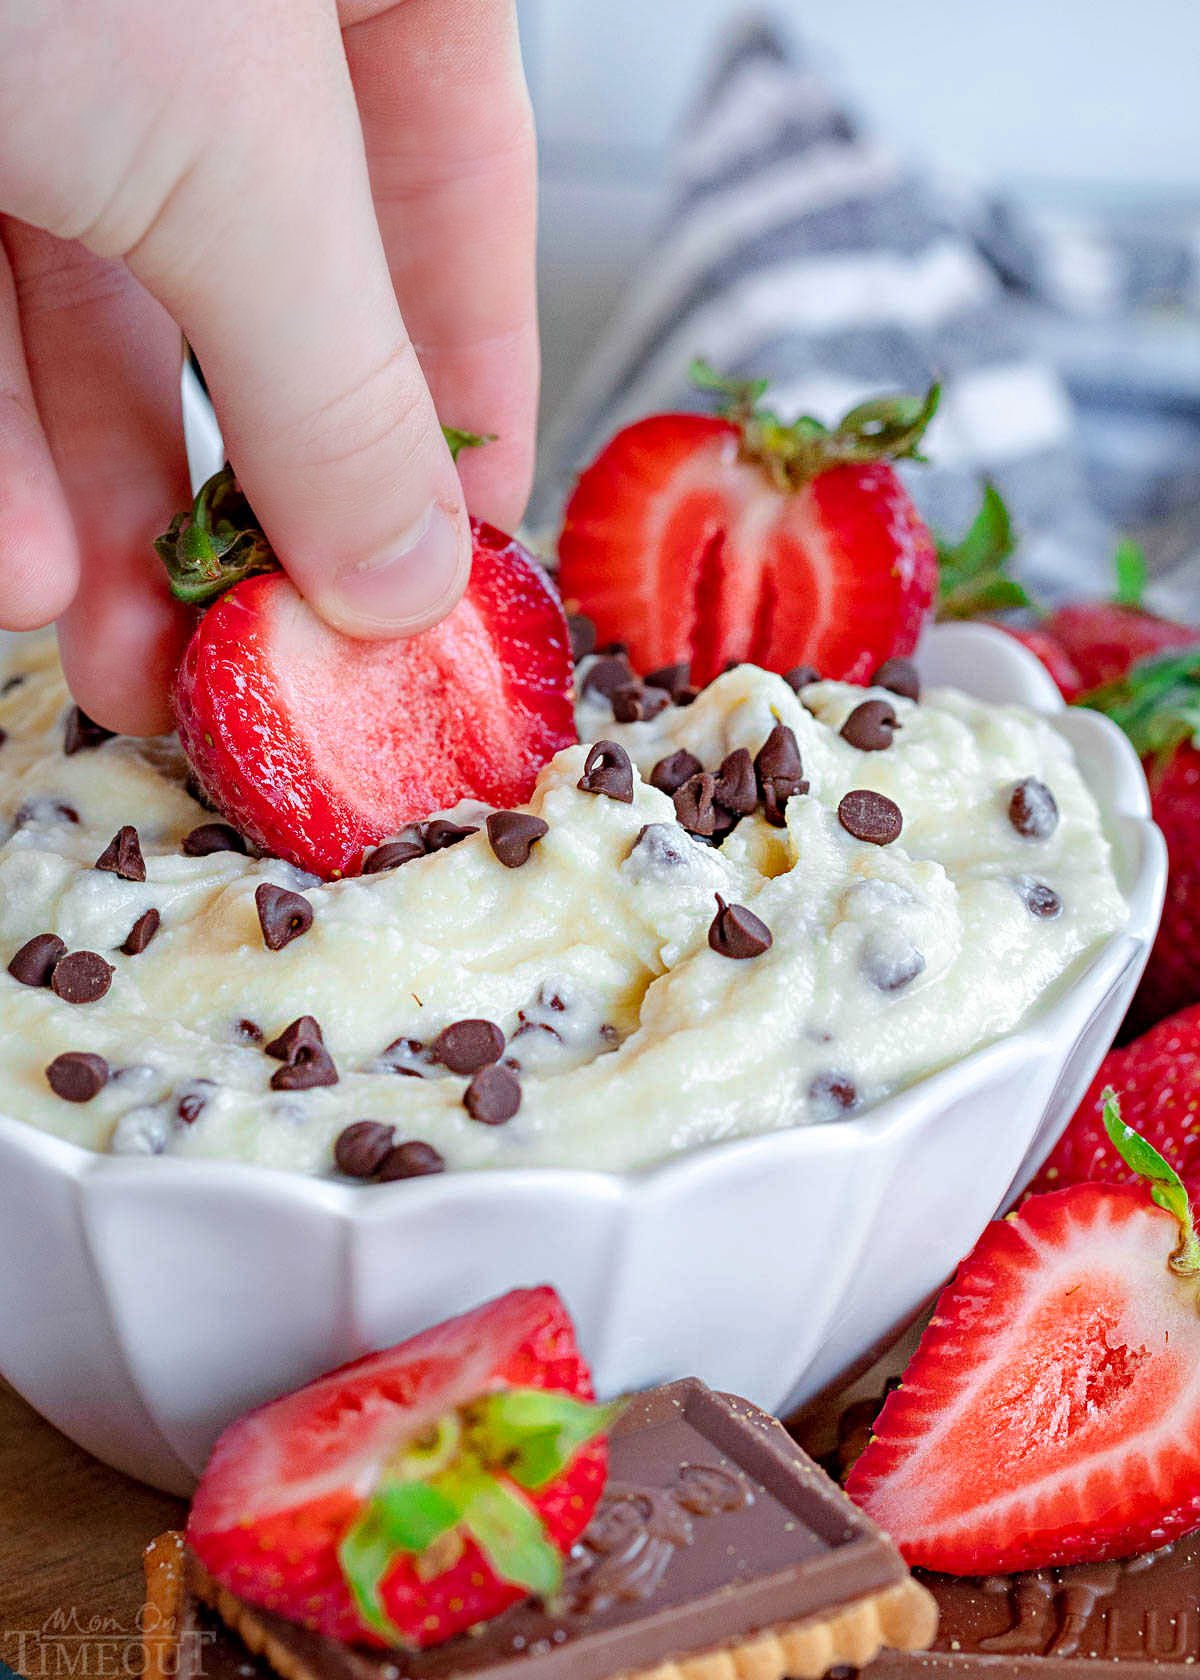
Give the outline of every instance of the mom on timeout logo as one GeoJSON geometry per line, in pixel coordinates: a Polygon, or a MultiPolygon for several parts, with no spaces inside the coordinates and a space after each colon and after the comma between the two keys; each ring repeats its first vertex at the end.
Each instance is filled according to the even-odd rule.
{"type": "Polygon", "coordinates": [[[157,1646],[155,1664],[160,1675],[183,1674],[200,1678],[204,1672],[204,1648],[216,1639],[215,1631],[192,1628],[176,1643],[169,1623],[154,1605],[147,1605],[129,1622],[113,1616],[82,1613],[74,1606],[53,1610],[38,1628],[8,1630],[0,1643],[0,1680],[127,1680],[143,1675],[145,1642],[150,1639],[157,1646]]]}

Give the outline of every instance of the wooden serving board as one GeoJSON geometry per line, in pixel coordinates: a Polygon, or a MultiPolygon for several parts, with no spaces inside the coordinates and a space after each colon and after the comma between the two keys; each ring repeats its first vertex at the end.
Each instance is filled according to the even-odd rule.
{"type": "Polygon", "coordinates": [[[154,1491],[102,1466],[37,1416],[8,1386],[0,1382],[0,1660],[32,1680],[125,1680],[136,1671],[137,1615],[143,1601],[141,1558],[143,1547],[156,1534],[181,1523],[186,1508],[182,1501],[154,1491]]]}

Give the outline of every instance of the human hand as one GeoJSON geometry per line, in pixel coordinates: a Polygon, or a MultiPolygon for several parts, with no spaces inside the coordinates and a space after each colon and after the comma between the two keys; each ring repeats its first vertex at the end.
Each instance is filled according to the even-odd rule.
{"type": "Polygon", "coordinates": [[[512,0],[108,0],[0,0],[0,626],[25,629],[57,619],[67,679],[84,710],[109,727],[136,734],[170,728],[166,686],[188,630],[188,616],[169,597],[150,542],[189,497],[179,412],[180,327],[199,355],[234,467],[280,559],[325,619],[360,637],[413,633],[445,615],[464,588],[471,558],[463,491],[436,418],[499,438],[459,462],[471,511],[507,528],[519,521],[531,477],[538,363],[534,291],[535,158],[512,0]]]}

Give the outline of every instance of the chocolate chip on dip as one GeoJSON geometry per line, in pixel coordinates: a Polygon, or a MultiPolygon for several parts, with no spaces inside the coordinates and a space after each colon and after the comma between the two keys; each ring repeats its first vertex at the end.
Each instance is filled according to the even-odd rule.
{"type": "Polygon", "coordinates": [[[746,907],[736,904],[729,904],[718,894],[716,898],[718,909],[709,930],[708,941],[710,948],[719,955],[736,960],[745,960],[764,954],[772,945],[773,937],[766,925],[746,907]]]}
{"type": "Polygon", "coordinates": [[[114,971],[113,967],[98,953],[86,950],[67,953],[55,964],[50,980],[51,989],[66,1003],[82,1005],[97,1001],[108,992],[114,971]]]}
{"type": "Polygon", "coordinates": [[[384,1183],[439,1174],[445,1171],[445,1160],[433,1146],[423,1140],[407,1140],[398,1144],[390,1150],[377,1171],[378,1182],[384,1183]]]}
{"type": "Polygon", "coordinates": [[[894,732],[900,725],[894,708],[889,702],[872,698],[857,705],[842,726],[840,734],[850,745],[863,752],[885,751],[892,744],[894,732]]]}
{"type": "Polygon", "coordinates": [[[464,1095],[463,1103],[472,1119],[484,1124],[493,1125],[505,1124],[519,1111],[521,1100],[521,1086],[516,1076],[508,1067],[495,1063],[480,1069],[473,1077],[464,1095]]]}
{"type": "Polygon", "coordinates": [[[680,749],[659,760],[652,768],[649,778],[650,785],[672,797],[684,784],[704,770],[700,760],[686,749],[680,749]]]}
{"type": "Polygon", "coordinates": [[[733,815],[744,816],[751,814],[757,807],[758,789],[754,765],[747,749],[739,748],[730,752],[722,762],[717,772],[713,798],[719,806],[733,815]]]}
{"type": "Polygon", "coordinates": [[[362,874],[369,875],[389,871],[426,855],[425,845],[416,841],[405,840],[384,843],[373,850],[363,863],[362,874]]]}
{"type": "Polygon", "coordinates": [[[152,907],[136,919],[120,949],[125,954],[129,956],[140,955],[147,947],[160,927],[160,912],[152,907]]]}
{"type": "Polygon", "coordinates": [[[783,679],[797,695],[805,688],[821,680],[820,673],[812,665],[802,664],[793,667],[783,673],[783,679]]]}
{"type": "Polygon", "coordinates": [[[123,825],[95,862],[94,868],[99,871],[112,873],[127,881],[140,883],[146,881],[146,870],[137,830],[133,825],[123,825]]]}
{"type": "Polygon", "coordinates": [[[430,1048],[435,1059],[455,1073],[462,1075],[472,1074],[486,1065],[499,1061],[505,1049],[505,1033],[494,1023],[484,1019],[464,1019],[449,1025],[438,1034],[430,1048]]]}
{"type": "Polygon", "coordinates": [[[598,741],[591,748],[585,761],[584,773],[577,784],[581,791],[610,798],[621,803],[632,804],[634,783],[632,764],[624,748],[612,741],[598,741]]]}
{"type": "Polygon", "coordinates": [[[794,732],[786,725],[777,724],[772,730],[753,761],[766,821],[777,827],[784,827],[786,804],[791,797],[808,791],[809,783],[804,779],[801,756],[794,732]]]}
{"type": "Polygon", "coordinates": [[[66,756],[72,756],[80,751],[91,750],[114,738],[114,732],[96,723],[78,706],[73,706],[67,716],[64,732],[63,751],[66,756]]]}
{"type": "Polygon", "coordinates": [[[35,936],[25,943],[15,954],[8,965],[8,973],[21,984],[32,987],[49,987],[55,965],[66,953],[67,948],[64,941],[55,934],[44,933],[35,936]]]}
{"type": "Polygon", "coordinates": [[[548,833],[549,825],[542,819],[529,813],[513,811],[498,811],[490,814],[486,820],[486,827],[489,843],[496,858],[506,867],[513,870],[528,863],[534,844],[548,833]]]}
{"type": "Polygon", "coordinates": [[[1021,876],[1015,882],[1017,890],[1030,914],[1036,918],[1050,920],[1055,919],[1062,913],[1063,903],[1059,894],[1048,884],[1028,876],[1021,876]]]}
{"type": "Polygon", "coordinates": [[[182,843],[182,851],[189,857],[202,857],[223,852],[230,852],[243,855],[248,853],[247,841],[230,825],[223,822],[209,822],[198,826],[188,833],[182,843]]]}
{"type": "Polygon", "coordinates": [[[268,950],[279,951],[309,930],[313,924],[314,914],[310,901],[302,895],[265,881],[256,888],[255,903],[264,944],[268,950]]]}
{"type": "Polygon", "coordinates": [[[901,657],[894,657],[886,660],[877,668],[871,679],[871,685],[882,688],[915,702],[920,700],[920,679],[916,666],[911,660],[901,657]]]}
{"type": "Polygon", "coordinates": [[[856,839],[876,845],[890,844],[898,838],[903,829],[903,817],[898,806],[886,796],[873,791],[860,789],[848,792],[840,802],[837,815],[841,826],[856,839]]]}
{"type": "Polygon", "coordinates": [[[46,1079],[52,1090],[63,1100],[75,1103],[83,1103],[92,1100],[109,1080],[109,1065],[103,1056],[85,1052],[65,1052],[56,1057],[46,1068],[46,1079]]]}
{"type": "Polygon", "coordinates": [[[1008,804],[1008,816],[1013,829],[1024,838],[1039,841],[1047,839],[1055,832],[1059,822],[1059,810],[1053,794],[1048,786],[1035,777],[1026,777],[1013,787],[1008,804]]]}
{"type": "Polygon", "coordinates": [[[816,1075],[810,1084],[807,1096],[813,1108],[815,1118],[822,1120],[834,1119],[855,1109],[858,1105],[859,1098],[855,1083],[843,1073],[832,1071],[816,1075]]]}
{"type": "Polygon", "coordinates": [[[314,1017],[304,1016],[296,1019],[274,1040],[264,1046],[265,1053],[285,1063],[272,1077],[270,1083],[273,1090],[301,1090],[338,1083],[336,1068],[325,1046],[321,1030],[314,1017]]]}
{"type": "Polygon", "coordinates": [[[393,1147],[395,1139],[395,1126],[369,1120],[361,1120],[348,1125],[337,1137],[334,1148],[335,1164],[341,1172],[351,1177],[365,1180],[374,1177],[393,1147]]]}

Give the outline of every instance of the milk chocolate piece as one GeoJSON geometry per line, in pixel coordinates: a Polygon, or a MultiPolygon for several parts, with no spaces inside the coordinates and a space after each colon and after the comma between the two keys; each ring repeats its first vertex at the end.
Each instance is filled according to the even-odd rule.
{"type": "MultiPolygon", "coordinates": [[[[563,1602],[552,1612],[532,1600],[468,1635],[421,1653],[393,1650],[375,1654],[336,1644],[235,1599],[210,1580],[194,1558],[179,1551],[176,1641],[165,1662],[148,1646],[147,1680],[169,1672],[178,1680],[309,1680],[612,1680],[670,1676],[672,1680],[726,1680],[735,1672],[763,1680],[812,1680],[835,1667],[868,1662],[885,1643],[917,1648],[933,1636],[930,1596],[914,1584],[894,1547],[790,1439],[779,1424],[752,1406],[687,1380],[636,1396],[612,1432],[609,1482],[593,1522],[568,1562],[563,1602]]],[[[153,1550],[148,1558],[149,1621],[165,1603],[153,1550]]]]}
{"type": "Polygon", "coordinates": [[[1121,1680],[1162,1680],[1195,1673],[1200,1657],[1200,1536],[1191,1536],[1159,1551],[1123,1561],[1086,1564],[980,1579],[954,1578],[917,1571],[939,1604],[939,1630],[932,1650],[919,1656],[886,1652],[867,1671],[870,1680],[1062,1680],[1083,1680],[1102,1674],[1121,1680]]]}

